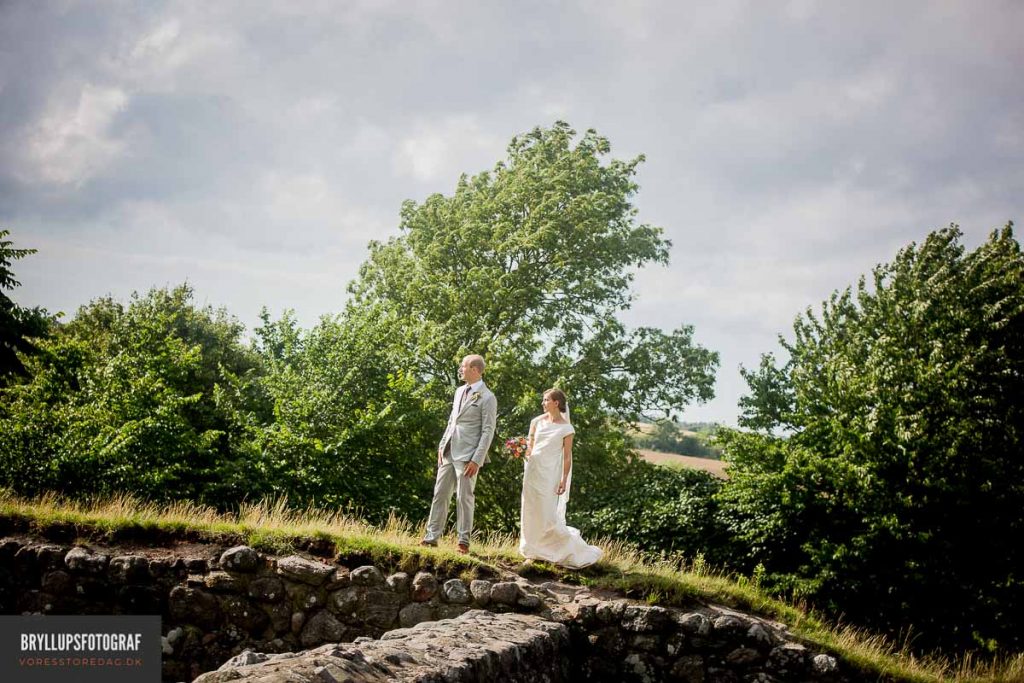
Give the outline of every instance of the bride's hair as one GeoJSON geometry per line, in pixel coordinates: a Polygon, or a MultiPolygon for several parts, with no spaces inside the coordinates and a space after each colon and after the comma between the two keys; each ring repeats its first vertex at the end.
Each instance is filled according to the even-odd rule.
{"type": "Polygon", "coordinates": [[[565,393],[557,388],[552,388],[544,392],[544,396],[548,396],[556,401],[559,407],[559,412],[565,413],[567,409],[567,402],[565,393]]]}

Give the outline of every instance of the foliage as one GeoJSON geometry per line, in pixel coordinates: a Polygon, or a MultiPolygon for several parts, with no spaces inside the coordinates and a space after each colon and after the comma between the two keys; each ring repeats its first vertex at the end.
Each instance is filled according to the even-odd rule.
{"type": "Polygon", "coordinates": [[[659,420],[653,424],[653,431],[638,433],[634,440],[638,448],[646,449],[703,458],[716,459],[721,459],[721,451],[710,442],[713,432],[687,434],[676,421],[668,420],[659,420]]]}
{"type": "Polygon", "coordinates": [[[614,478],[617,486],[605,488],[588,500],[580,501],[573,499],[569,521],[580,528],[588,538],[607,537],[634,545],[640,550],[655,555],[663,554],[693,558],[701,554],[711,563],[720,566],[729,560],[732,554],[729,531],[720,521],[716,495],[722,485],[722,481],[704,472],[689,469],[659,467],[641,460],[634,460],[614,478]]]}
{"type": "Polygon", "coordinates": [[[1024,424],[1024,264],[1010,225],[995,232],[977,250],[966,252],[954,225],[900,251],[893,262],[875,267],[870,287],[863,277],[857,288],[834,293],[817,315],[809,309],[795,321],[793,341],[782,341],[789,360],[781,365],[766,355],[758,369],[744,372],[752,393],[744,400],[741,424],[758,432],[726,432],[720,435],[730,462],[730,480],[719,497],[735,535],[750,548],[749,562],[763,562],[776,586],[788,588],[853,621],[897,633],[914,627],[915,646],[1020,650],[1024,585],[1018,571],[1024,562],[1024,460],[1020,459],[1024,424]]]}
{"type": "Polygon", "coordinates": [[[256,348],[264,362],[265,374],[262,384],[273,405],[273,419],[255,434],[256,450],[263,454],[271,491],[297,502],[343,508],[375,521],[384,521],[393,513],[416,519],[428,510],[432,462],[422,457],[435,443],[412,376],[388,364],[378,353],[380,333],[369,320],[365,326],[326,317],[308,333],[299,329],[291,313],[274,322],[264,310],[256,338],[256,348]]]}
{"type": "Polygon", "coordinates": [[[479,482],[477,520],[482,526],[511,531],[517,527],[521,464],[503,462],[499,446],[507,437],[525,433],[530,417],[539,413],[541,391],[556,384],[568,392],[577,433],[575,486],[581,500],[610,482],[606,472],[624,466],[629,448],[624,426],[645,411],[670,412],[690,402],[710,399],[717,355],[694,344],[690,326],[667,333],[655,328],[626,329],[614,316],[629,305],[633,272],[647,263],[666,263],[670,244],[656,227],[636,224],[632,197],[638,189],[633,179],[641,159],[602,161],[610,151],[608,140],[589,130],[574,145],[575,131],[562,122],[512,139],[507,160],[473,177],[461,176],[452,196],[432,195],[421,204],[409,201],[402,207],[401,234],[383,243],[372,243],[341,324],[378,330],[376,353],[380,362],[420,381],[416,390],[435,442],[421,453],[423,461],[433,464],[436,444],[449,409],[457,361],[467,353],[483,353],[488,363],[486,379],[499,398],[499,416],[492,461],[479,482]]]}
{"type": "Polygon", "coordinates": [[[157,500],[186,499],[222,504],[239,501],[248,495],[261,493],[257,458],[246,446],[247,425],[262,407],[250,379],[258,370],[257,359],[240,343],[241,326],[224,312],[192,306],[189,286],[152,290],[144,297],[135,295],[127,307],[108,298],[97,299],[81,309],[72,322],[56,329],[52,338],[39,342],[39,355],[29,360],[32,380],[0,389],[0,483],[26,495],[54,489],[83,494],[131,491],[157,500]]]}
{"type": "Polygon", "coordinates": [[[7,230],[0,230],[0,388],[10,381],[11,376],[26,376],[28,372],[19,355],[35,353],[38,349],[31,339],[45,336],[49,325],[46,311],[38,307],[28,309],[18,306],[4,291],[20,286],[11,269],[13,262],[35,253],[36,249],[18,249],[13,247],[13,242],[4,239],[11,233],[7,230]]]}

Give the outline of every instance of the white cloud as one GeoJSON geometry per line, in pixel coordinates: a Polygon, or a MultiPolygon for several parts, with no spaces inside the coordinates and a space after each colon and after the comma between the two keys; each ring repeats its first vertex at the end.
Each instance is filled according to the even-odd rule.
{"type": "Polygon", "coordinates": [[[399,175],[410,175],[419,181],[432,182],[444,179],[452,182],[464,169],[474,169],[488,166],[500,157],[506,141],[483,128],[477,117],[470,115],[457,115],[434,122],[420,121],[414,125],[412,134],[401,141],[392,165],[399,175]]]}
{"type": "Polygon", "coordinates": [[[85,84],[70,100],[57,101],[29,133],[26,147],[28,162],[27,174],[29,182],[36,180],[49,183],[79,185],[98,173],[124,153],[127,147],[126,140],[114,137],[110,130],[112,123],[128,104],[129,96],[122,89],[85,84]]]}

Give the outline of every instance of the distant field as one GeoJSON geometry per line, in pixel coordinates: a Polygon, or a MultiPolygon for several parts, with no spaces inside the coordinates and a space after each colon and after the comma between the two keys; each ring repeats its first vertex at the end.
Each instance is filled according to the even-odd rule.
{"type": "Polygon", "coordinates": [[[640,449],[639,452],[644,459],[652,464],[673,465],[702,470],[722,479],[728,478],[725,469],[725,463],[717,460],[687,456],[650,450],[640,449]]]}

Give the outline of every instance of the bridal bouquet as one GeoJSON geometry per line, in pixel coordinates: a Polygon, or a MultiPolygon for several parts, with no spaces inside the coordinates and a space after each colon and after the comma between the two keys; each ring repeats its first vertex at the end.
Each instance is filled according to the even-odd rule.
{"type": "Polygon", "coordinates": [[[507,456],[514,459],[522,458],[526,453],[528,445],[527,437],[523,436],[508,438],[504,445],[504,450],[507,456]]]}

